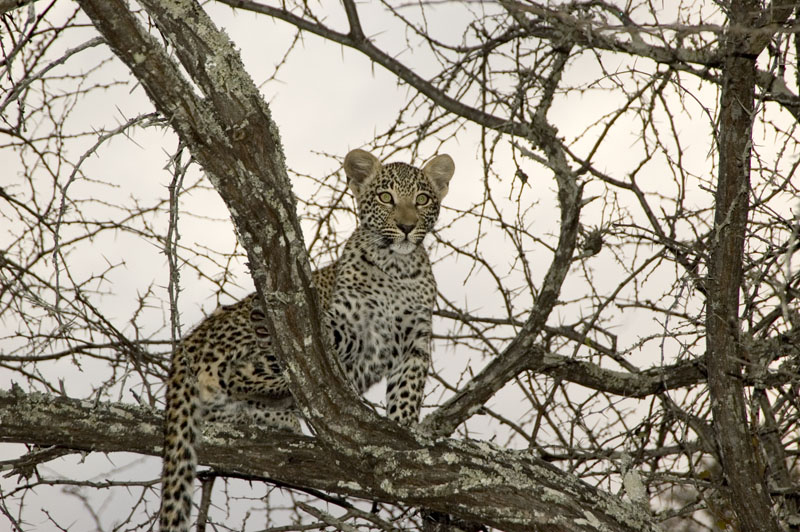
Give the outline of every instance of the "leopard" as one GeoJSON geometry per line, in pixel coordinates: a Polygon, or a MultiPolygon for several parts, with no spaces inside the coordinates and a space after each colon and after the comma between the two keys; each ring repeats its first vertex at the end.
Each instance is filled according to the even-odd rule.
{"type": "MultiPolygon", "coordinates": [[[[357,225],[334,262],[311,273],[322,311],[323,328],[350,385],[361,395],[382,379],[386,379],[385,413],[388,418],[408,427],[418,422],[431,355],[432,316],[437,290],[429,256],[422,242],[434,227],[456,166],[448,154],[435,155],[421,169],[401,161],[382,164],[378,158],[361,148],[347,153],[342,166],[356,203],[357,225]]],[[[205,426],[247,424],[283,431],[301,432],[299,408],[292,397],[287,378],[272,348],[263,310],[254,292],[231,305],[220,306],[186,335],[174,350],[167,382],[160,519],[161,532],[188,532],[197,464],[196,444],[205,426]]]]}

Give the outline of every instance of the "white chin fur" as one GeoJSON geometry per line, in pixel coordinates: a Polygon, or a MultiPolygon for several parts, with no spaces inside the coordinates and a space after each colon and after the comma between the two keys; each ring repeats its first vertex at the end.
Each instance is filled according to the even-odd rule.
{"type": "Polygon", "coordinates": [[[415,250],[417,246],[409,241],[405,240],[398,243],[391,244],[390,247],[391,251],[403,255],[409,254],[415,250]]]}

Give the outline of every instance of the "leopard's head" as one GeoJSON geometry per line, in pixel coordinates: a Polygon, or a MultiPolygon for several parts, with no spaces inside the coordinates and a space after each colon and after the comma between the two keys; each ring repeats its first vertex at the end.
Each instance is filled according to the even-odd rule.
{"type": "Polygon", "coordinates": [[[454,162],[448,154],[437,155],[420,169],[404,163],[391,163],[384,165],[373,155],[363,150],[357,149],[349,152],[343,163],[348,183],[356,198],[360,225],[374,235],[378,246],[400,254],[408,254],[418,247],[433,227],[438,217],[441,202],[448,190],[448,184],[454,173],[454,162]]]}

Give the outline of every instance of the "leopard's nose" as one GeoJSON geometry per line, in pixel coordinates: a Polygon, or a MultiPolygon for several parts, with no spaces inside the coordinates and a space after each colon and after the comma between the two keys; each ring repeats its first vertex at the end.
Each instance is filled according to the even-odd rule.
{"type": "Polygon", "coordinates": [[[398,228],[406,235],[410,234],[410,232],[414,230],[415,226],[415,224],[397,224],[398,228]]]}

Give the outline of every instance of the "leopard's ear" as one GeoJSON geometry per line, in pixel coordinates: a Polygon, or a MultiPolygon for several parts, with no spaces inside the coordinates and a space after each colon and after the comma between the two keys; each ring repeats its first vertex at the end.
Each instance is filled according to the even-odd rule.
{"type": "Polygon", "coordinates": [[[360,149],[354,149],[347,154],[344,161],[344,169],[348,179],[348,185],[358,197],[363,189],[363,185],[373,176],[377,173],[381,166],[380,161],[370,153],[360,149]]]}
{"type": "Polygon", "coordinates": [[[447,194],[449,183],[454,173],[455,167],[453,159],[448,154],[440,154],[431,159],[422,169],[423,174],[428,178],[440,200],[447,194]]]}

